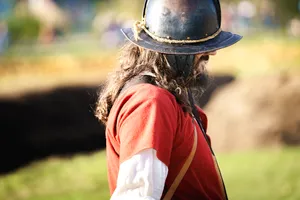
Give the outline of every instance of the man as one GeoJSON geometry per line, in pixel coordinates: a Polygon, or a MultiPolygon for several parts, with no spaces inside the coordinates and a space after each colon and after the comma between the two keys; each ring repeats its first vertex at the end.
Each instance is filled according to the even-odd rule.
{"type": "Polygon", "coordinates": [[[207,121],[206,116],[202,110],[194,105],[190,87],[196,87],[199,91],[203,91],[208,77],[205,68],[210,56],[215,55],[217,50],[227,47],[239,41],[241,36],[220,30],[221,14],[219,0],[146,0],[142,21],[136,23],[134,28],[121,30],[130,42],[123,49],[120,59],[120,67],[114,72],[100,95],[96,115],[106,126],[108,174],[109,183],[112,199],[177,199],[181,200],[190,199],[209,199],[214,200],[227,199],[225,187],[212,150],[210,144],[210,138],[206,135],[207,121]]]}

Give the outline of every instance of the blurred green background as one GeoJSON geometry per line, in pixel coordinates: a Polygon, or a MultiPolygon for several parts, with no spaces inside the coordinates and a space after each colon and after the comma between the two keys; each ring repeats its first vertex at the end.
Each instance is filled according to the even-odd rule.
{"type": "MultiPolygon", "coordinates": [[[[119,30],[122,27],[130,27],[136,20],[140,20],[143,0],[81,0],[0,0],[0,92],[1,98],[15,97],[32,92],[42,91],[61,86],[91,85],[101,84],[117,63],[117,54],[124,40],[119,30]]],[[[282,76],[291,77],[298,81],[300,77],[300,0],[254,0],[250,1],[232,0],[222,0],[223,29],[241,34],[245,38],[235,46],[220,51],[217,56],[211,59],[209,71],[213,74],[229,74],[240,80],[246,80],[258,77],[282,76]]],[[[58,200],[109,199],[109,194],[106,173],[105,149],[92,153],[81,153],[64,158],[53,156],[41,159],[14,171],[0,176],[0,199],[7,200],[58,200]]],[[[259,148],[235,149],[231,151],[225,151],[219,150],[217,154],[227,187],[230,199],[257,200],[293,200],[300,199],[300,148],[296,145],[284,145],[274,148],[259,148]]],[[[298,138],[300,134],[300,128],[295,133],[298,138]]]]}

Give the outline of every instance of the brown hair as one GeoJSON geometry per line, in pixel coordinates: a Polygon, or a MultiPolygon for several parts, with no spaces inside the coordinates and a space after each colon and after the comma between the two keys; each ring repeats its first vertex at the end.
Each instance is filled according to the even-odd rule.
{"type": "Polygon", "coordinates": [[[118,96],[120,91],[123,87],[127,81],[140,74],[143,72],[149,72],[155,74],[155,84],[158,86],[167,90],[175,96],[177,101],[182,107],[185,112],[191,112],[191,108],[189,104],[187,93],[187,83],[181,76],[177,76],[175,72],[171,68],[166,60],[165,56],[163,54],[149,50],[141,48],[131,43],[126,43],[121,52],[120,60],[120,64],[118,68],[112,73],[104,87],[100,92],[95,114],[97,118],[106,124],[111,109],[118,96]]]}

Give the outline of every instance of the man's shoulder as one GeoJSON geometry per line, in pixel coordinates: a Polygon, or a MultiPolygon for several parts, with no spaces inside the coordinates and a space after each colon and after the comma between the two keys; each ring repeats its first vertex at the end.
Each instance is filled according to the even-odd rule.
{"type": "Polygon", "coordinates": [[[135,99],[135,100],[144,101],[148,100],[165,101],[170,101],[175,103],[176,102],[176,98],[175,97],[172,93],[165,89],[159,87],[155,85],[147,83],[143,83],[139,84],[132,86],[125,91],[124,94],[121,95],[121,99],[128,98],[132,100],[135,99]]]}
{"type": "Polygon", "coordinates": [[[175,122],[180,107],[175,98],[170,92],[162,88],[146,83],[142,83],[137,85],[132,86],[122,93],[118,98],[113,107],[111,111],[110,118],[113,119],[118,120],[121,125],[127,118],[133,119],[134,117],[136,121],[135,123],[139,123],[139,119],[145,119],[149,118],[148,122],[151,120],[158,121],[164,121],[159,119],[167,118],[172,122],[171,118],[175,122]]]}

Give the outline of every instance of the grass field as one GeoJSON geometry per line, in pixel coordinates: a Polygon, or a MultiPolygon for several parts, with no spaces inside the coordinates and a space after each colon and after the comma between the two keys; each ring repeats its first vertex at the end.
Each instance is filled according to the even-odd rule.
{"type": "MultiPolygon", "coordinates": [[[[90,155],[80,155],[73,158],[67,159],[50,158],[40,162],[35,163],[28,167],[20,170],[15,173],[0,178],[0,199],[7,200],[84,200],[104,200],[109,199],[106,171],[106,165],[105,152],[100,152],[90,155]]],[[[300,199],[300,148],[289,148],[282,150],[271,150],[256,152],[237,153],[228,155],[219,155],[219,161],[227,187],[229,196],[231,200],[295,200],[300,199]]]]}

